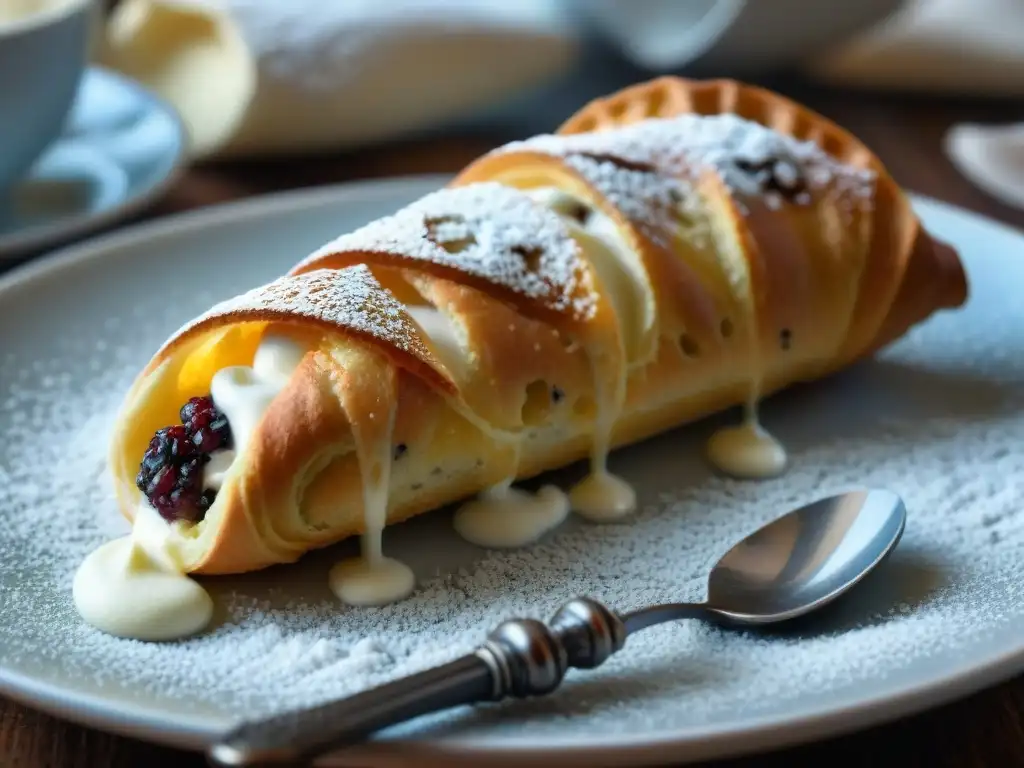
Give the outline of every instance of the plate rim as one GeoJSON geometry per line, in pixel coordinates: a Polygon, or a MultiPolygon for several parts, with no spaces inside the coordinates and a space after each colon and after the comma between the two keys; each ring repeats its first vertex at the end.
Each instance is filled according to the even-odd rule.
{"type": "MultiPolygon", "coordinates": [[[[451,736],[434,739],[409,738],[396,741],[374,741],[323,757],[316,766],[350,768],[371,764],[383,767],[422,766],[425,759],[442,760],[445,766],[479,765],[500,766],[510,761],[556,762],[560,765],[606,766],[633,765],[641,758],[645,765],[683,765],[702,760],[736,758],[843,736],[934,709],[996,685],[1024,671],[1024,641],[1020,646],[959,669],[956,674],[910,686],[889,683],[871,696],[818,713],[807,707],[795,715],[769,716],[746,721],[743,726],[693,726],[653,736],[615,736],[589,741],[547,738],[542,744],[525,744],[505,736],[492,746],[451,736]]],[[[122,708],[92,694],[69,695],[59,686],[0,668],[0,696],[83,727],[178,749],[205,750],[221,731],[204,726],[203,718],[182,716],[171,722],[145,707],[122,708]]]]}
{"type": "MultiPolygon", "coordinates": [[[[583,741],[578,738],[549,737],[525,743],[505,737],[488,737],[486,744],[472,737],[447,736],[431,739],[414,737],[393,741],[373,741],[328,757],[317,764],[353,767],[369,759],[380,765],[421,765],[426,758],[494,765],[509,761],[557,760],[560,764],[617,765],[642,759],[681,764],[703,759],[735,757],[832,738],[926,711],[1003,682],[1024,670],[1024,638],[1015,646],[1004,647],[978,661],[957,666],[950,674],[933,676],[916,683],[887,683],[874,688],[873,692],[818,711],[806,706],[783,715],[759,717],[724,726],[703,725],[642,736],[617,735],[583,741]]],[[[152,238],[244,220],[270,211],[282,215],[324,205],[345,205],[348,201],[424,194],[449,182],[452,174],[420,174],[326,184],[254,196],[167,215],[83,240],[0,272],[0,301],[19,287],[52,277],[56,272],[108,257],[110,252],[152,238]]],[[[178,716],[169,721],[164,712],[136,705],[127,708],[96,695],[68,693],[61,685],[0,667],[0,696],[86,727],[177,748],[201,750],[220,734],[200,717],[178,716]]],[[[1024,242],[1024,232],[1013,225],[939,199],[912,192],[907,197],[943,216],[949,216],[1024,242]]]]}
{"type": "MultiPolygon", "coordinates": [[[[84,71],[80,88],[84,88],[86,78],[97,77],[115,83],[119,88],[130,91],[160,110],[173,123],[178,140],[177,148],[168,172],[154,183],[133,193],[130,187],[119,202],[94,214],[86,213],[59,219],[5,235],[0,234],[0,269],[7,263],[31,256],[31,252],[64,243],[71,239],[90,234],[143,211],[163,197],[183,176],[190,153],[190,141],[188,131],[179,113],[164,99],[137,82],[111,69],[91,63],[84,71]]],[[[50,151],[65,138],[62,133],[46,151],[50,151]]],[[[83,245],[84,241],[74,245],[83,245]]]]}

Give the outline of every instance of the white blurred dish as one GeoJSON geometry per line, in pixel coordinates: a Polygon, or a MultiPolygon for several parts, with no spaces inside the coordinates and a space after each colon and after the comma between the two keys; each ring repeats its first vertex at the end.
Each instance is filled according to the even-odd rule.
{"type": "MultiPolygon", "coordinates": [[[[1018,0],[910,0],[900,13],[877,28],[868,31],[811,63],[808,73],[831,83],[877,89],[905,90],[996,97],[1018,96],[1024,92],[1024,4],[1018,0]]],[[[828,7],[838,9],[848,7],[837,3],[828,7]]]]}
{"type": "Polygon", "coordinates": [[[1024,122],[1004,125],[961,124],[953,127],[945,138],[945,151],[959,171],[972,182],[991,196],[1008,205],[1024,208],[1024,122]]]}
{"type": "Polygon", "coordinates": [[[886,18],[903,4],[903,0],[858,0],[854,2],[823,2],[819,0],[774,0],[763,2],[740,0],[569,0],[575,12],[586,17],[635,64],[656,71],[670,70],[693,64],[703,69],[739,74],[790,65],[815,55],[886,18]]]}

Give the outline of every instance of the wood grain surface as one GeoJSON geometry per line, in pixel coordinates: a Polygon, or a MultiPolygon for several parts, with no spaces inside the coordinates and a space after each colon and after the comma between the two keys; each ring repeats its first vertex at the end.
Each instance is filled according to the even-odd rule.
{"type": "MultiPolygon", "coordinates": [[[[847,736],[766,755],[716,763],[727,768],[826,766],[842,759],[859,766],[897,765],[901,768],[1005,768],[1024,764],[1024,677],[957,702],[904,720],[847,736]]],[[[1024,212],[1000,204],[969,184],[951,165],[942,151],[943,136],[952,124],[962,121],[999,122],[1022,118],[1015,103],[941,99],[835,91],[792,80],[765,83],[799,99],[852,130],[879,154],[896,178],[909,189],[979,212],[1024,229],[1024,212]]],[[[137,218],[149,218],[275,191],[365,178],[454,171],[485,150],[511,138],[521,138],[520,132],[499,122],[484,127],[466,126],[348,153],[313,158],[213,165],[190,168],[163,200],[137,218]]],[[[206,764],[202,756],[149,745],[73,725],[0,699],[0,767],[11,768],[195,768],[206,764]]],[[[576,106],[567,103],[565,113],[576,106]]]]}

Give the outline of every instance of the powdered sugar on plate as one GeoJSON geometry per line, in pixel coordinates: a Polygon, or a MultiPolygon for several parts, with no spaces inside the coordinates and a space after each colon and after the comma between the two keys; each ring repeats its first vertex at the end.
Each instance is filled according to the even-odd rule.
{"type": "MultiPolygon", "coordinates": [[[[217,625],[204,637],[156,645],[110,638],[81,624],[70,600],[70,582],[77,564],[95,545],[127,530],[114,509],[104,465],[107,432],[126,387],[172,327],[210,303],[182,289],[181,302],[164,313],[131,315],[131,305],[105,306],[51,284],[37,289],[33,307],[57,301],[74,321],[42,327],[44,312],[0,299],[0,528],[1,668],[52,680],[61,686],[164,711],[169,721],[199,712],[216,722],[344,695],[454,657],[475,647],[496,623],[515,614],[547,618],[573,594],[592,595],[621,610],[666,599],[700,599],[709,567],[736,540],[792,505],[856,485],[886,486],[904,495],[910,514],[908,530],[893,560],[832,613],[782,634],[728,633],[691,621],[655,628],[631,638],[625,650],[600,670],[574,674],[560,692],[549,699],[455,711],[397,730],[517,736],[648,736],[703,723],[724,726],[750,716],[830,705],[893,681],[940,675],[955,665],[1007,648],[1024,626],[1024,309],[1014,298],[1024,280],[1024,260],[988,260],[987,251],[967,255],[974,299],[963,312],[942,314],[873,362],[836,378],[784,394],[764,405],[764,421],[792,452],[792,470],[780,479],[748,483],[713,477],[701,460],[701,445],[718,421],[697,424],[614,454],[611,468],[638,484],[643,510],[622,524],[599,526],[575,519],[536,545],[516,552],[486,553],[456,539],[445,511],[388,530],[384,547],[413,566],[421,582],[411,599],[383,608],[355,609],[339,605],[326,588],[326,573],[341,551],[316,553],[297,564],[243,577],[204,580],[217,602],[217,625]]],[[[196,254],[187,267],[211,278],[226,269],[196,254]]],[[[248,257],[261,232],[250,222],[252,240],[239,240],[236,260],[248,257]]],[[[98,262],[85,271],[101,283],[113,272],[98,262]]],[[[161,254],[154,253],[145,263],[156,272],[161,254]]],[[[555,480],[569,482],[580,467],[555,480]]]]}

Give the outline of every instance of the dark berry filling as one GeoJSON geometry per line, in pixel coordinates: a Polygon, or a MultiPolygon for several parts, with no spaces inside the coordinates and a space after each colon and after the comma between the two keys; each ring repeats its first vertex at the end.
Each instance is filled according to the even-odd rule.
{"type": "Polygon", "coordinates": [[[216,407],[210,397],[194,397],[183,405],[179,413],[182,423],[162,428],[155,433],[142,459],[135,483],[156,510],[168,521],[182,520],[193,523],[202,520],[217,495],[215,490],[202,487],[203,469],[213,451],[232,447],[232,437],[227,418],[216,407]]]}
{"type": "Polygon", "coordinates": [[[190,399],[180,410],[179,415],[183,424],[196,448],[201,452],[209,454],[221,447],[229,447],[231,436],[230,429],[227,419],[216,407],[210,397],[196,397],[190,399]]]}

